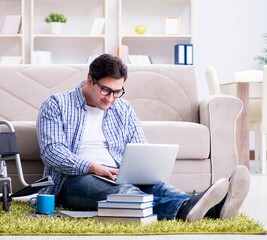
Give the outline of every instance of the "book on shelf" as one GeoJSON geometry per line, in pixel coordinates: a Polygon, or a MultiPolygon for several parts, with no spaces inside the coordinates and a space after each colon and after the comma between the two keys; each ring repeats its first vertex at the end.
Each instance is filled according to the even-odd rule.
{"type": "Polygon", "coordinates": [[[193,45],[191,44],[178,44],[176,45],[175,46],[175,54],[174,58],[175,64],[182,65],[193,65],[193,45]]]}
{"type": "Polygon", "coordinates": [[[22,56],[4,56],[0,57],[0,64],[21,64],[22,62],[22,56]]]}
{"type": "Polygon", "coordinates": [[[97,211],[79,211],[63,210],[59,210],[57,214],[60,217],[78,218],[91,218],[97,216],[97,211]]]}
{"type": "Polygon", "coordinates": [[[105,22],[105,18],[95,18],[92,25],[90,30],[89,35],[102,35],[103,33],[105,22]]]}
{"type": "Polygon", "coordinates": [[[97,216],[93,217],[93,221],[94,220],[97,222],[108,223],[121,223],[132,224],[136,223],[144,225],[152,223],[157,221],[157,216],[158,215],[154,214],[146,217],[119,217],[101,216],[97,216]]]}
{"type": "Polygon", "coordinates": [[[129,64],[130,63],[129,58],[129,47],[125,45],[122,45],[119,49],[119,53],[118,55],[120,56],[122,60],[125,64],[129,64]]]}
{"type": "Polygon", "coordinates": [[[153,214],[153,209],[154,208],[150,207],[143,209],[135,209],[117,208],[99,208],[98,206],[98,216],[107,216],[112,217],[110,216],[117,217],[146,217],[153,214]]]}
{"type": "Polygon", "coordinates": [[[129,63],[132,64],[143,64],[141,65],[148,64],[152,64],[151,58],[147,55],[135,55],[129,54],[128,57],[129,59],[129,63]]]}
{"type": "Polygon", "coordinates": [[[32,58],[32,59],[31,63],[34,64],[50,64],[52,63],[51,58],[51,52],[49,51],[33,51],[32,58]]]}
{"type": "Polygon", "coordinates": [[[101,201],[98,201],[98,207],[103,208],[119,208],[136,209],[142,209],[150,207],[153,207],[153,203],[152,201],[148,202],[112,202],[105,200],[101,201]]]}
{"type": "Polygon", "coordinates": [[[146,202],[152,202],[154,199],[153,194],[111,194],[107,195],[107,201],[112,202],[146,202]]]}
{"type": "Polygon", "coordinates": [[[15,34],[19,33],[21,21],[21,15],[7,15],[5,17],[1,33],[4,34],[15,34]]]}

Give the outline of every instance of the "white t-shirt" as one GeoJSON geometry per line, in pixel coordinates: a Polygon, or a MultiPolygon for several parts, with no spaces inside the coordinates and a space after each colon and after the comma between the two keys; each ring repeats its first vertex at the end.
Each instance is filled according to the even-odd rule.
{"type": "Polygon", "coordinates": [[[86,124],[85,129],[80,147],[78,151],[78,156],[83,159],[103,165],[112,167],[116,167],[116,163],[110,154],[108,150],[108,146],[102,129],[104,110],[99,109],[95,107],[86,106],[88,115],[86,124]]]}

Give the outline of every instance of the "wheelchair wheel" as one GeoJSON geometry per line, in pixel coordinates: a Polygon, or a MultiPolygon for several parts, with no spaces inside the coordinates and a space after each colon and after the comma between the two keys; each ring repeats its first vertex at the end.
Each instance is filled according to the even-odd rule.
{"type": "Polygon", "coordinates": [[[2,195],[3,203],[3,210],[5,211],[9,211],[10,203],[9,198],[10,190],[8,184],[5,182],[4,181],[3,188],[3,192],[2,190],[3,196],[2,195]]]}

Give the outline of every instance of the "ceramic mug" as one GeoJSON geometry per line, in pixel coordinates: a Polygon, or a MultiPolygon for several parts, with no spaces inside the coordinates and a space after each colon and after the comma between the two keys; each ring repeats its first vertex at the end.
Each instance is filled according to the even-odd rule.
{"type": "Polygon", "coordinates": [[[50,214],[54,213],[55,205],[55,197],[54,195],[42,194],[38,194],[36,197],[32,197],[29,202],[30,206],[36,210],[36,213],[45,214],[50,214]]]}

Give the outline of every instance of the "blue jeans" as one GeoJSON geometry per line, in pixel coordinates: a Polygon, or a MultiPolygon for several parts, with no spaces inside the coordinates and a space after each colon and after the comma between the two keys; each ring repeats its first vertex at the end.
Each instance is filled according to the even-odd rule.
{"type": "Polygon", "coordinates": [[[153,213],[158,215],[158,220],[166,219],[170,220],[175,218],[177,214],[179,208],[183,202],[187,199],[191,197],[191,195],[178,190],[171,185],[163,183],[152,185],[140,185],[136,186],[131,184],[126,184],[116,185],[97,178],[90,174],[85,175],[77,176],[69,176],[65,182],[61,191],[59,195],[56,200],[58,204],[62,204],[62,206],[67,208],[71,208],[75,210],[97,210],[97,201],[104,200],[106,199],[108,194],[113,194],[117,193],[124,194],[153,194],[155,203],[153,209],[153,213]]]}

